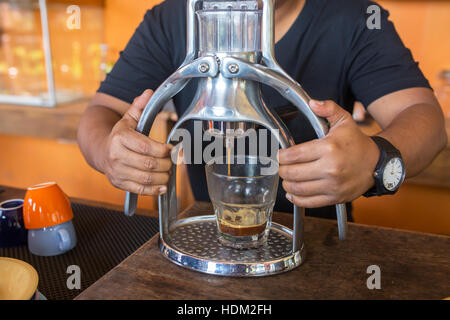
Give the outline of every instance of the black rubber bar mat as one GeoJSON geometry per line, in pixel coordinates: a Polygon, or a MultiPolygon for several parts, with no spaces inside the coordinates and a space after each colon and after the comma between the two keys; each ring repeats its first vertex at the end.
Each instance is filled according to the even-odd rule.
{"type": "MultiPolygon", "coordinates": [[[[39,272],[39,291],[48,299],[72,299],[117,265],[155,235],[159,230],[158,219],[139,215],[127,217],[121,212],[73,203],[72,206],[74,214],[74,224],[78,240],[76,247],[72,250],[62,255],[50,257],[42,257],[31,254],[26,246],[14,248],[0,248],[0,256],[19,259],[29,263],[39,272]],[[71,273],[67,273],[69,266],[79,266],[81,289],[68,289],[67,283],[73,272],[69,269],[71,273]]],[[[72,285],[75,281],[69,281],[72,285]]]]}

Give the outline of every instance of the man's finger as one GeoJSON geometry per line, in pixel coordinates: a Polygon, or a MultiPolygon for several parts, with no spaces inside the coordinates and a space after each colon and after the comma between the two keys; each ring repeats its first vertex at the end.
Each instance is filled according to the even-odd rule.
{"type": "Polygon", "coordinates": [[[279,167],[279,175],[282,179],[290,181],[297,181],[295,182],[307,181],[318,180],[324,177],[324,171],[319,160],[311,162],[301,164],[289,165],[283,165],[279,167]]]}
{"type": "Polygon", "coordinates": [[[144,155],[124,149],[128,152],[124,152],[123,158],[121,161],[123,165],[144,171],[159,172],[168,172],[172,167],[172,162],[169,157],[165,158],[158,158],[144,155]]]}
{"type": "Polygon", "coordinates": [[[279,150],[278,155],[278,160],[281,165],[286,165],[313,161],[319,159],[322,154],[322,150],[320,140],[312,140],[307,142],[299,144],[289,148],[279,150]]]}
{"type": "Polygon", "coordinates": [[[172,146],[167,144],[157,142],[132,129],[125,131],[121,136],[121,142],[123,146],[130,150],[142,155],[154,157],[159,158],[165,158],[169,156],[172,146]]]}
{"type": "Polygon", "coordinates": [[[130,107],[125,114],[124,113],[123,119],[129,120],[135,123],[134,128],[136,128],[137,124],[138,123],[143,111],[147,104],[153,93],[154,92],[150,89],[146,89],[139,97],[135,98],[133,102],[130,107]]]}
{"type": "Polygon", "coordinates": [[[131,181],[143,185],[147,186],[152,185],[166,185],[168,182],[170,177],[167,172],[152,172],[144,171],[125,166],[121,168],[120,174],[116,178],[122,179],[124,181],[131,181]]]}
{"type": "Polygon", "coordinates": [[[317,116],[322,117],[327,119],[330,124],[331,128],[337,125],[343,121],[347,119],[353,117],[349,113],[334,102],[330,100],[324,101],[310,100],[310,106],[312,110],[317,116]]]}
{"type": "Polygon", "coordinates": [[[317,196],[322,195],[326,195],[327,188],[326,185],[326,180],[317,180],[302,182],[298,182],[283,180],[282,184],[283,188],[286,192],[286,193],[298,196],[305,197],[317,196]]]}
{"type": "Polygon", "coordinates": [[[144,185],[131,181],[125,181],[119,188],[123,189],[123,190],[127,191],[140,195],[154,196],[163,194],[168,191],[167,190],[167,186],[163,185],[155,185],[147,186],[149,185],[144,185]]]}
{"type": "Polygon", "coordinates": [[[298,196],[287,193],[286,196],[287,199],[294,204],[300,207],[309,208],[317,208],[326,206],[333,205],[335,204],[330,196],[324,195],[313,196],[311,197],[305,196],[307,197],[298,196]]]}

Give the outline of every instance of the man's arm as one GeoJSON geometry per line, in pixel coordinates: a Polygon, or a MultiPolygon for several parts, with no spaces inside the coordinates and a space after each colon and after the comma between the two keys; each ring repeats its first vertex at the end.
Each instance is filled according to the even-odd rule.
{"type": "MultiPolygon", "coordinates": [[[[292,202],[300,206],[311,208],[353,201],[374,185],[373,173],[380,153],[375,143],[361,131],[349,113],[331,101],[318,102],[313,100],[310,105],[313,111],[319,116],[327,118],[330,124],[330,130],[325,138],[304,143],[279,152],[280,175],[283,179],[283,186],[287,193],[286,197],[292,202]]],[[[408,177],[415,175],[424,169],[446,145],[447,141],[443,114],[437,101],[430,89],[420,88],[412,88],[395,92],[378,99],[369,106],[368,110],[384,130],[378,134],[390,141],[402,153],[408,177]]]]}
{"type": "Polygon", "coordinates": [[[139,133],[135,130],[143,110],[152,94],[152,90],[147,90],[130,105],[125,102],[103,93],[97,93],[86,110],[81,119],[78,130],[78,143],[83,154],[90,165],[97,170],[105,174],[109,181],[118,188],[142,195],[157,195],[165,192],[172,163],[169,157],[171,146],[157,142],[139,133]]]}
{"type": "Polygon", "coordinates": [[[104,173],[103,167],[104,165],[103,154],[99,152],[99,148],[112,131],[112,129],[123,116],[129,108],[130,104],[109,95],[102,93],[97,93],[90,102],[80,121],[77,136],[80,148],[85,158],[89,165],[98,171],[104,173]]]}
{"type": "Polygon", "coordinates": [[[431,89],[425,88],[411,88],[392,93],[381,98],[373,102],[368,108],[369,112],[381,127],[382,131],[378,135],[383,137],[392,143],[401,152],[406,168],[406,173],[407,177],[412,177],[418,174],[428,166],[440,151],[444,149],[447,144],[447,134],[445,128],[445,122],[442,110],[438,102],[431,89]]]}

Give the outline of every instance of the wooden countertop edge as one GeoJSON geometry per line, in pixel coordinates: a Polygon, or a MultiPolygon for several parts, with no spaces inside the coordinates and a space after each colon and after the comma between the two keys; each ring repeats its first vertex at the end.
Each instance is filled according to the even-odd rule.
{"type": "Polygon", "coordinates": [[[76,140],[76,134],[79,121],[90,100],[89,96],[67,103],[59,104],[54,107],[40,107],[6,104],[0,104],[0,134],[37,137],[37,138],[60,139],[74,141],[76,140]]]}

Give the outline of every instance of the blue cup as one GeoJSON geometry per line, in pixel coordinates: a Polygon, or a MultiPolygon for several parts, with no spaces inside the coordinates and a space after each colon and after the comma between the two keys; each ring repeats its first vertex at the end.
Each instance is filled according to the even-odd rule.
{"type": "Polygon", "coordinates": [[[62,254],[74,248],[77,242],[77,239],[72,220],[71,220],[64,223],[40,229],[32,229],[28,230],[28,247],[30,252],[39,256],[53,256],[62,254]]]}
{"type": "Polygon", "coordinates": [[[12,199],[0,203],[0,247],[2,248],[15,247],[27,244],[27,231],[25,228],[23,218],[23,206],[24,200],[20,199],[12,199]]]}

